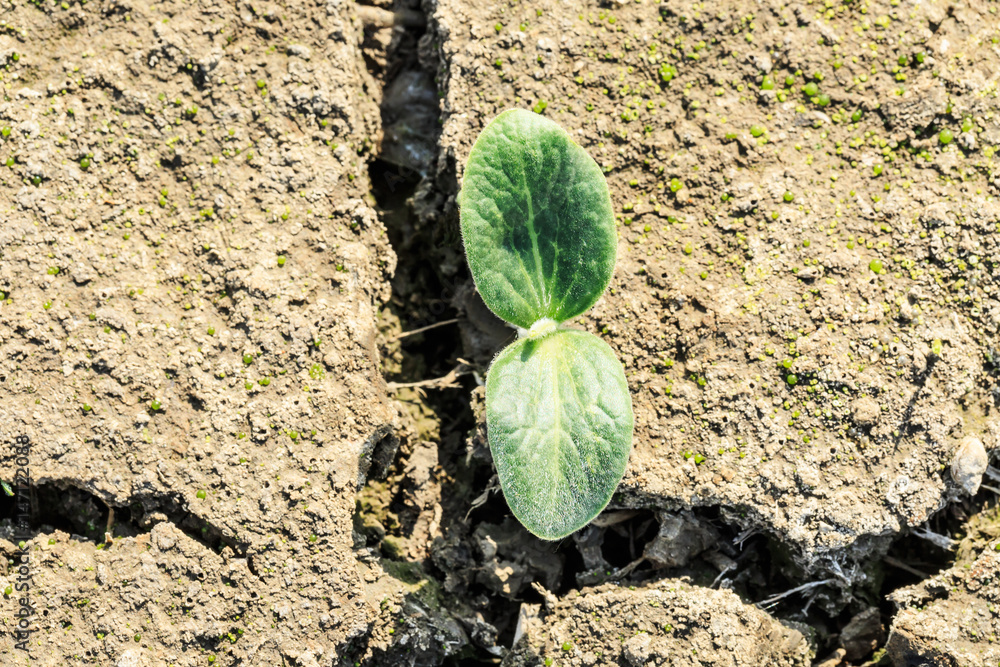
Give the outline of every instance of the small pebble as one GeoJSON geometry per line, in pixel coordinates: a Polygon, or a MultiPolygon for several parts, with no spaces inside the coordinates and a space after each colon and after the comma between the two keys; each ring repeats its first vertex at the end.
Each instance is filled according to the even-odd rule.
{"type": "Polygon", "coordinates": [[[950,470],[953,479],[968,495],[975,495],[978,491],[989,462],[987,453],[981,440],[973,436],[969,436],[964,439],[953,457],[950,470]]]}

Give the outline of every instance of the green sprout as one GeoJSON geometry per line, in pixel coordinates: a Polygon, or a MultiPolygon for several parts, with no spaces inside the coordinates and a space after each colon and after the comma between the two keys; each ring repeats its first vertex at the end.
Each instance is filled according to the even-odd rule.
{"type": "Polygon", "coordinates": [[[495,314],[518,329],[518,340],[499,353],[489,369],[486,384],[486,416],[489,444],[505,498],[513,514],[530,532],[544,539],[561,539],[588,524],[606,507],[623,476],[632,444],[634,414],[623,368],[609,345],[591,333],[565,327],[564,322],[587,311],[606,291],[616,263],[617,241],[611,197],[601,168],[558,124],[525,110],[506,110],[481,132],[469,156],[459,200],[462,234],[471,273],[484,302],[495,314]]]}

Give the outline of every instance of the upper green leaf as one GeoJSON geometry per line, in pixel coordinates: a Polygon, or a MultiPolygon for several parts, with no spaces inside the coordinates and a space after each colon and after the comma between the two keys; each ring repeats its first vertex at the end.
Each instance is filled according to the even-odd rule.
{"type": "Polygon", "coordinates": [[[459,198],[462,234],[473,279],[486,305],[503,320],[525,329],[543,317],[561,322],[587,311],[606,289],[615,265],[617,245],[610,194],[603,173],[594,160],[556,123],[526,110],[509,110],[499,115],[482,131],[470,153],[459,198]]]}
{"type": "Polygon", "coordinates": [[[607,506],[625,471],[632,443],[633,417],[630,395],[624,372],[610,347],[602,339],[583,331],[563,329],[538,337],[522,338],[502,351],[489,369],[486,387],[486,414],[489,443],[503,492],[511,511],[530,532],[546,539],[559,539],[586,525],[607,506]]]}

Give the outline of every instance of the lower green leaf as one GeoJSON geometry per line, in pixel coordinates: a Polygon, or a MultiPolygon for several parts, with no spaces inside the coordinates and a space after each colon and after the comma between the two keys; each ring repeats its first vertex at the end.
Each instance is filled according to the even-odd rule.
{"type": "Polygon", "coordinates": [[[583,331],[561,329],[543,336],[520,339],[501,352],[489,369],[486,386],[486,412],[489,443],[502,488],[511,511],[530,532],[545,539],[559,539],[585,526],[606,507],[624,474],[632,444],[633,418],[631,399],[623,369],[610,347],[602,339],[583,331]]]}

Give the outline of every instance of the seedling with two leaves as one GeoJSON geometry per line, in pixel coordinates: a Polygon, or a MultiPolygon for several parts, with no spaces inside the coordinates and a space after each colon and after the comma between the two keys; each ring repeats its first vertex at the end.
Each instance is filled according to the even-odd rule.
{"type": "Polygon", "coordinates": [[[459,200],[462,234],[472,277],[487,307],[518,330],[518,340],[499,353],[488,370],[486,385],[486,415],[489,445],[509,509],[530,532],[545,539],[560,539],[585,526],[607,506],[625,471],[632,444],[633,418],[630,394],[622,366],[609,346],[594,334],[566,326],[567,321],[585,312],[602,296],[610,281],[616,261],[617,241],[609,189],[600,167],[557,123],[525,110],[509,110],[499,115],[481,132],[469,156],[459,200]]]}

